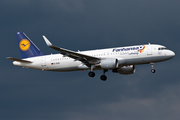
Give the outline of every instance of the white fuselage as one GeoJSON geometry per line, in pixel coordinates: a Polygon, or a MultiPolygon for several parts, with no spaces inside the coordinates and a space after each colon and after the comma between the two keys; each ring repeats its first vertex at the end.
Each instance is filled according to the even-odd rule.
{"type": "MultiPolygon", "coordinates": [[[[78,52],[79,53],[100,58],[114,58],[118,59],[119,67],[125,66],[128,65],[147,64],[153,62],[159,62],[164,61],[170,59],[175,55],[173,51],[165,49],[164,50],[165,47],[161,45],[151,44],[147,45],[140,45],[124,47],[111,48],[107,49],[103,49],[86,51],[78,52]]],[[[27,58],[23,60],[27,60],[33,62],[31,63],[26,63],[15,61],[12,63],[15,65],[29,68],[45,70],[50,71],[72,71],[83,70],[87,70],[91,69],[82,63],[82,62],[60,54],[50,54],[52,55],[47,55],[35,57],[27,58]]],[[[103,68],[97,67],[95,67],[94,70],[98,70],[103,68]]]]}

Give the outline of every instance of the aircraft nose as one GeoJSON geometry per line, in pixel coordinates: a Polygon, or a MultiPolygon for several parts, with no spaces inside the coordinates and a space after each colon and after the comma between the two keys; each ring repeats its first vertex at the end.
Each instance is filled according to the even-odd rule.
{"type": "Polygon", "coordinates": [[[172,54],[174,58],[175,54],[172,50],[172,54]]]}
{"type": "Polygon", "coordinates": [[[169,55],[172,59],[175,55],[175,53],[173,51],[169,51],[169,55]]]}

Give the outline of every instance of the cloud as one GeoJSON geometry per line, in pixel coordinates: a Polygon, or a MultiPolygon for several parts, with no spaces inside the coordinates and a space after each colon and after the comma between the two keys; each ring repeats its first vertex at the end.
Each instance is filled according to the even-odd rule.
{"type": "Polygon", "coordinates": [[[58,0],[48,1],[44,1],[42,2],[41,0],[37,1],[39,0],[20,0],[16,1],[10,0],[6,0],[8,1],[3,1],[1,5],[9,6],[9,7],[22,9],[26,10],[25,9],[31,10],[35,9],[38,10],[37,12],[39,12],[40,9],[41,12],[45,12],[50,11],[52,12],[50,13],[58,11],[61,12],[61,11],[69,13],[82,12],[84,8],[84,1],[82,0],[75,0],[77,1],[69,0],[58,0]]]}
{"type": "MultiPolygon", "coordinates": [[[[59,8],[65,12],[70,12],[74,13],[75,12],[82,12],[84,8],[84,5],[83,0],[76,0],[78,1],[70,0],[56,0],[49,2],[49,1],[45,3],[44,4],[44,5],[48,5],[49,3],[49,7],[50,9],[55,8],[55,10],[59,10],[59,8]]],[[[46,8],[46,6],[43,7],[46,8]]]]}
{"type": "Polygon", "coordinates": [[[178,119],[179,117],[178,113],[179,109],[179,104],[180,96],[176,96],[177,92],[176,92],[179,88],[179,84],[175,86],[169,86],[168,88],[164,89],[164,91],[154,96],[150,96],[146,98],[130,98],[124,97],[122,100],[114,102],[108,103],[100,103],[95,105],[85,106],[81,106],[73,109],[73,111],[68,113],[67,115],[67,119],[84,119],[85,115],[88,119],[95,119],[95,120],[99,119],[103,119],[107,120],[111,118],[112,119],[126,119],[124,120],[135,119],[133,120],[146,119],[150,120],[153,119],[162,119],[168,120],[169,118],[178,119]],[[80,110],[80,111],[77,110],[81,109],[80,110]]]}

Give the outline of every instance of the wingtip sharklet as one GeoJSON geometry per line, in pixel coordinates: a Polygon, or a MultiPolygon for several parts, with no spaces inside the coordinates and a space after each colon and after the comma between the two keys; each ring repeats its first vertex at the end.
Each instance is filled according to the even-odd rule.
{"type": "Polygon", "coordinates": [[[44,39],[47,45],[48,46],[52,46],[52,44],[43,34],[43,39],[44,39]]]}

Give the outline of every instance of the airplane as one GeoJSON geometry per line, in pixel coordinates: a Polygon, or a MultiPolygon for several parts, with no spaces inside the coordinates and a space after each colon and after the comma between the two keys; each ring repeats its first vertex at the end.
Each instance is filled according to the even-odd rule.
{"type": "Polygon", "coordinates": [[[43,54],[37,46],[27,37],[25,33],[21,32],[16,32],[16,37],[21,55],[22,59],[13,58],[11,57],[7,57],[7,59],[13,60],[13,64],[17,66],[20,66],[25,68],[29,68],[48,71],[66,72],[71,71],[89,70],[88,76],[92,77],[96,76],[94,70],[103,70],[103,75],[99,76],[102,81],[106,81],[107,80],[107,76],[105,74],[108,70],[112,70],[113,73],[117,73],[127,75],[136,73],[135,72],[135,65],[146,64],[150,64],[151,66],[151,72],[154,73],[156,72],[154,68],[154,63],[165,61],[170,59],[174,57],[175,55],[174,51],[169,50],[164,46],[156,44],[151,44],[139,45],[123,47],[118,47],[105,49],[101,49],[85,51],[80,51],[78,50],[77,52],[55,46],[43,35],[46,44],[51,48],[60,52],[59,54],[53,54],[47,55],[43,54]]]}

